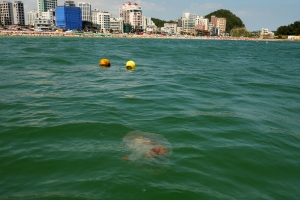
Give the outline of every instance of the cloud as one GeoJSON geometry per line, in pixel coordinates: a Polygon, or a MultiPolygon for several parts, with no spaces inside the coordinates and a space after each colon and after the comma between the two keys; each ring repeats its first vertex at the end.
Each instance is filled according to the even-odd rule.
{"type": "Polygon", "coordinates": [[[204,10],[202,9],[207,10],[218,9],[222,8],[222,4],[210,3],[201,4],[199,3],[194,3],[189,6],[194,9],[199,9],[204,10]]]}

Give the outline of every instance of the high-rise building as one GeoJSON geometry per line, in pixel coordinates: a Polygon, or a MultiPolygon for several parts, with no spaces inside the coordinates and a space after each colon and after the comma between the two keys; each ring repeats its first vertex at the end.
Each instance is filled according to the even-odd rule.
{"type": "Polygon", "coordinates": [[[63,29],[72,29],[70,30],[77,29],[82,29],[82,20],[81,9],[78,7],[63,6],[60,6],[56,7],[56,26],[63,29]]]}
{"type": "Polygon", "coordinates": [[[37,0],[37,5],[39,13],[40,16],[43,13],[41,12],[46,12],[50,9],[55,9],[57,5],[57,0],[37,0]]]}
{"type": "Polygon", "coordinates": [[[222,34],[226,32],[226,18],[217,18],[217,22],[216,27],[220,28],[219,29],[219,33],[222,34]]]}
{"type": "Polygon", "coordinates": [[[66,0],[64,4],[64,6],[67,6],[76,7],[75,2],[71,0],[66,0]]]}
{"type": "Polygon", "coordinates": [[[213,26],[217,26],[217,20],[218,18],[216,16],[212,15],[211,18],[211,22],[213,26]]]}
{"type": "Polygon", "coordinates": [[[13,13],[12,4],[11,2],[3,1],[4,2],[0,2],[0,7],[1,17],[0,21],[2,25],[12,25],[13,23],[13,13]]]}
{"type": "Polygon", "coordinates": [[[151,17],[149,17],[143,16],[142,19],[143,19],[143,23],[142,26],[144,31],[148,33],[152,32],[156,32],[157,31],[157,27],[153,21],[152,21],[151,17]]]}
{"type": "Polygon", "coordinates": [[[111,14],[108,12],[101,11],[97,10],[93,10],[95,11],[92,11],[92,22],[94,25],[98,25],[100,30],[104,32],[106,32],[110,30],[110,20],[111,14]]]}
{"type": "Polygon", "coordinates": [[[212,31],[214,32],[218,35],[223,34],[226,32],[226,18],[219,18],[213,15],[211,17],[211,22],[213,29],[218,30],[216,31],[212,31]]]}
{"type": "Polygon", "coordinates": [[[110,18],[110,29],[112,29],[114,33],[123,33],[124,23],[124,22],[123,18],[110,18]]]}
{"type": "Polygon", "coordinates": [[[24,26],[25,24],[24,10],[24,6],[22,2],[20,1],[14,1],[12,2],[13,16],[13,24],[18,25],[24,26]]]}
{"type": "Polygon", "coordinates": [[[119,16],[123,18],[124,20],[124,24],[129,24],[135,28],[138,28],[143,29],[142,24],[143,24],[142,13],[142,8],[137,3],[127,2],[126,4],[125,2],[119,10],[119,16]]]}
{"type": "Polygon", "coordinates": [[[82,21],[86,21],[90,22],[92,21],[91,18],[91,4],[88,2],[78,2],[78,7],[81,8],[82,14],[82,21]]]}
{"type": "Polygon", "coordinates": [[[182,20],[182,31],[187,32],[191,32],[195,31],[195,23],[196,15],[194,14],[187,13],[183,13],[182,20]]]}
{"type": "Polygon", "coordinates": [[[171,34],[176,34],[177,32],[177,23],[164,23],[164,27],[162,28],[164,28],[164,32],[171,34]]]}
{"type": "Polygon", "coordinates": [[[47,19],[51,25],[49,26],[55,26],[56,22],[55,23],[56,19],[56,16],[55,9],[50,9],[46,12],[42,12],[41,16],[40,14],[39,17],[39,18],[43,19],[47,19]]]}
{"type": "Polygon", "coordinates": [[[39,12],[38,11],[34,9],[35,10],[32,10],[27,13],[28,17],[28,25],[31,26],[35,26],[35,18],[36,20],[39,16],[39,12]]]}
{"type": "Polygon", "coordinates": [[[197,16],[195,20],[195,26],[202,27],[198,30],[203,30],[207,31],[208,29],[208,27],[209,19],[205,18],[201,16],[197,16]]]}

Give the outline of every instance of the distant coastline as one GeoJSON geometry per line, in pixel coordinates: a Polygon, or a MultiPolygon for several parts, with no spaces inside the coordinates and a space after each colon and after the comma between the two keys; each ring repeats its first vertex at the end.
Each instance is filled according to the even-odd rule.
{"type": "Polygon", "coordinates": [[[265,39],[257,38],[239,37],[235,37],[227,36],[223,37],[217,36],[198,36],[182,35],[178,35],[168,36],[160,34],[146,34],[142,35],[132,34],[114,34],[92,33],[85,33],[77,34],[73,32],[51,32],[29,31],[20,31],[4,30],[0,30],[0,37],[14,36],[23,37],[21,36],[30,37],[68,37],[101,38],[146,38],[169,39],[186,39],[209,40],[230,40],[253,41],[281,41],[296,42],[300,42],[300,40],[278,39],[265,39]]]}

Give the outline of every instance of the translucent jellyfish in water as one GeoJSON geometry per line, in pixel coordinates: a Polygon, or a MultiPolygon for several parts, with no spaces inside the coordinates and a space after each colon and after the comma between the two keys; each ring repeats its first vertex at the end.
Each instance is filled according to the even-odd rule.
{"type": "Polygon", "coordinates": [[[163,135],[151,133],[147,133],[138,131],[134,131],[128,133],[124,136],[123,141],[128,150],[132,153],[121,158],[124,160],[133,161],[138,164],[145,166],[147,165],[153,167],[165,167],[169,166],[169,158],[172,153],[172,148],[169,142],[165,139],[163,135]]]}

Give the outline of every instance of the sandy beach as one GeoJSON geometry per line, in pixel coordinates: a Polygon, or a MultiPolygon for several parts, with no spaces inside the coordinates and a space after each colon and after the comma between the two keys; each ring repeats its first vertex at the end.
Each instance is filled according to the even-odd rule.
{"type": "MultiPolygon", "coordinates": [[[[31,36],[40,37],[64,37],[62,36],[69,37],[101,37],[122,38],[149,38],[170,39],[190,39],[211,40],[233,40],[254,41],[290,41],[292,40],[285,39],[269,39],[255,38],[241,37],[219,36],[200,36],[180,35],[176,35],[168,36],[161,34],[145,34],[141,35],[133,34],[107,34],[99,33],[85,32],[81,33],[77,32],[57,32],[35,31],[27,31],[21,30],[23,31],[9,30],[0,30],[0,36],[28,36],[33,37],[31,36]]],[[[298,41],[299,43],[300,40],[293,40],[294,41],[298,41]]]]}

